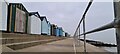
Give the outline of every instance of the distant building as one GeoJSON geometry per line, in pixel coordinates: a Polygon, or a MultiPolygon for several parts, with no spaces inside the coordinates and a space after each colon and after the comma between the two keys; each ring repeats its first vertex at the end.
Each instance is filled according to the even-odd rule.
{"type": "Polygon", "coordinates": [[[31,12],[29,13],[28,24],[28,33],[31,34],[41,34],[41,21],[40,16],[38,12],[31,12]]]}
{"type": "Polygon", "coordinates": [[[10,32],[14,32],[27,33],[27,29],[28,19],[29,13],[24,6],[20,3],[9,3],[8,8],[8,13],[7,26],[7,31],[10,32]]]}

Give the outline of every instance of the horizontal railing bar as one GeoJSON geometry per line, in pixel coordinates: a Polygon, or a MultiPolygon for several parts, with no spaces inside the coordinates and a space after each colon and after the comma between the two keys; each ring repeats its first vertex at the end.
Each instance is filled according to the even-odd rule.
{"type": "Polygon", "coordinates": [[[115,28],[120,27],[120,19],[114,19],[114,21],[108,24],[103,26],[90,31],[84,33],[79,35],[80,36],[86,34],[88,34],[101,31],[112,28],[115,28]]]}
{"type": "Polygon", "coordinates": [[[112,28],[114,28],[116,24],[113,22],[115,21],[112,22],[108,24],[95,29],[84,33],[79,35],[80,36],[86,34],[88,34],[101,31],[112,28]]]}

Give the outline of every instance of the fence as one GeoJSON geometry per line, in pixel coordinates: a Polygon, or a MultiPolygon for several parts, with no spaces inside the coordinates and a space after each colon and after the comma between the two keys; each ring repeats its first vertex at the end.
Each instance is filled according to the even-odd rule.
{"type": "Polygon", "coordinates": [[[112,22],[108,24],[95,29],[90,31],[86,32],[85,24],[85,20],[86,14],[89,9],[89,8],[91,5],[93,1],[94,0],[90,0],[90,1],[81,19],[76,29],[74,34],[74,38],[77,42],[79,44],[80,43],[78,39],[80,39],[80,36],[83,36],[84,38],[84,50],[85,54],[86,54],[87,50],[86,52],[86,34],[88,34],[101,31],[108,29],[115,28],[116,30],[116,34],[117,44],[118,54],[120,54],[120,0],[114,0],[113,6],[114,4],[114,10],[115,18],[112,22]],[[81,33],[81,31],[79,30],[81,30],[80,27],[81,26],[83,26],[83,33],[81,33]],[[82,24],[83,25],[81,25],[81,24],[82,24]]]}

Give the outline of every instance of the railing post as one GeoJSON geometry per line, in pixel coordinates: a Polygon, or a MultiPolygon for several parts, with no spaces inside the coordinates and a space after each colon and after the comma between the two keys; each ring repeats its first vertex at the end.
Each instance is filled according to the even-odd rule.
{"type": "Polygon", "coordinates": [[[79,43],[78,43],[80,46],[80,28],[79,26],[78,33],[78,39],[79,43]]]}
{"type": "Polygon", "coordinates": [[[78,27],[77,34],[77,44],[79,47],[79,29],[78,27]]]}
{"type": "Polygon", "coordinates": [[[117,23],[117,24],[116,27],[117,25],[116,30],[116,35],[117,47],[118,54],[120,54],[120,21],[119,23],[120,19],[120,0],[114,0],[113,3],[114,1],[113,6],[114,4],[114,10],[115,20],[117,23]]]}
{"type": "MultiPolygon", "coordinates": [[[[86,54],[86,34],[84,34],[84,53],[86,54]]],[[[84,15],[83,24],[83,33],[85,33],[85,17],[84,15]]]]}
{"type": "MultiPolygon", "coordinates": [[[[80,25],[82,22],[83,20],[83,33],[85,33],[85,16],[87,12],[93,1],[94,0],[90,0],[90,1],[83,15],[81,20],[80,21],[76,30],[75,29],[74,37],[77,33],[78,31],[79,33],[77,36],[77,38],[79,38],[76,40],[81,41],[79,40],[77,40],[81,38],[80,37],[80,25]]],[[[85,54],[86,54],[86,34],[84,34],[84,50],[85,54]]]]}

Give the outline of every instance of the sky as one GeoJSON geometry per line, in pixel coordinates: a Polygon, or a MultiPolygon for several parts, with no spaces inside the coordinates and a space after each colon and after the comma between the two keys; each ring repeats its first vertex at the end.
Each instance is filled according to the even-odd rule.
{"type": "MultiPolygon", "coordinates": [[[[72,35],[73,35],[77,26],[79,21],[80,21],[81,18],[83,13],[84,13],[86,6],[87,8],[88,0],[80,1],[82,0],[68,0],[70,1],[66,0],[67,1],[60,0],[54,1],[56,0],[51,0],[55,2],[53,2],[46,0],[43,1],[39,0],[29,0],[29,1],[27,0],[23,2],[22,2],[24,0],[20,0],[22,1],[17,1],[17,2],[21,2],[23,3],[23,4],[29,12],[33,11],[37,11],[41,14],[39,15],[45,15],[47,17],[48,21],[50,21],[51,24],[56,24],[60,27],[63,27],[63,30],[67,32],[72,35]],[[61,2],[58,2],[59,1],[61,2]],[[78,1],[80,2],[77,2],[78,1]]],[[[113,21],[114,17],[113,6],[112,0],[94,0],[94,1],[88,12],[86,16],[86,31],[88,31],[93,30],[93,29],[109,23],[113,21]]],[[[89,39],[91,39],[103,41],[109,43],[116,43],[115,40],[116,40],[115,37],[115,29],[111,29],[107,30],[91,34],[88,34],[87,37],[89,39]]],[[[10,2],[12,1],[7,0],[10,2]]],[[[12,0],[14,1],[16,0],[12,0]]]]}

